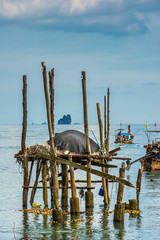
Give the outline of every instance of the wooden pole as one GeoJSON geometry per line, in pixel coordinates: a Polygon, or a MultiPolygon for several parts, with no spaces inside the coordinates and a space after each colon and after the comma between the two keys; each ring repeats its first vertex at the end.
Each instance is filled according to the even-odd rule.
{"type": "MultiPolygon", "coordinates": [[[[51,177],[53,180],[53,188],[51,194],[52,194],[51,199],[51,206],[53,209],[55,204],[55,207],[58,212],[55,213],[56,218],[58,218],[58,214],[60,218],[62,217],[59,208],[59,190],[58,177],[57,166],[55,160],[53,163],[52,161],[50,162],[51,166],[51,177]]],[[[50,108],[49,97],[48,93],[47,80],[47,76],[45,62],[42,62],[43,72],[43,78],[44,88],[46,103],[47,116],[48,124],[49,135],[50,139],[51,149],[52,154],[56,157],[56,153],[55,151],[53,134],[52,127],[51,115],[50,108]]],[[[61,219],[56,219],[59,220],[61,219]]]]}
{"type": "MultiPolygon", "coordinates": [[[[119,184],[117,198],[117,204],[121,204],[122,202],[123,197],[124,185],[120,183],[119,184]]],[[[119,178],[124,179],[125,179],[125,164],[123,161],[121,167],[119,170],[119,178]]]]}
{"type": "MultiPolygon", "coordinates": [[[[110,110],[109,108],[110,102],[109,100],[110,92],[108,87],[107,96],[107,131],[106,146],[106,152],[108,156],[109,154],[109,140],[110,126],[110,110]]],[[[106,180],[106,184],[108,199],[108,203],[109,201],[109,186],[107,178],[106,180]]],[[[107,174],[109,170],[107,169],[109,168],[106,168],[106,172],[107,174]]]]}
{"type": "MultiPolygon", "coordinates": [[[[98,117],[99,127],[100,137],[100,141],[102,152],[104,149],[103,134],[103,126],[101,118],[100,104],[98,102],[97,105],[97,111],[98,117]]],[[[105,205],[108,205],[108,196],[106,186],[106,180],[103,178],[102,177],[103,187],[104,197],[104,201],[105,205]]],[[[105,167],[102,167],[102,172],[105,173],[105,167]]],[[[104,158],[102,161],[102,165],[104,162],[104,158]]]]}
{"type": "Polygon", "coordinates": [[[42,176],[43,191],[43,196],[44,204],[44,208],[48,208],[48,198],[47,187],[47,183],[46,168],[46,161],[43,161],[42,176]]]}
{"type": "Polygon", "coordinates": [[[140,170],[139,168],[137,179],[136,185],[137,189],[136,192],[138,205],[139,207],[139,196],[141,189],[142,174],[143,172],[143,164],[140,170]]]}
{"type": "MultiPolygon", "coordinates": [[[[85,71],[83,71],[81,72],[82,76],[82,83],[83,101],[83,106],[84,124],[85,142],[86,153],[90,155],[91,153],[91,149],[89,140],[89,136],[88,119],[87,102],[87,97],[86,84],[86,80],[85,71]]],[[[87,192],[85,194],[85,198],[86,208],[92,208],[94,207],[93,198],[93,193],[92,193],[90,188],[91,186],[91,173],[89,172],[87,172],[87,187],[89,188],[87,192]]],[[[87,161],[87,167],[90,168],[91,168],[91,161],[90,157],[87,161]]]]}
{"type": "Polygon", "coordinates": [[[25,150],[26,141],[27,125],[27,76],[25,75],[23,75],[23,88],[22,92],[23,98],[23,118],[22,133],[21,148],[23,154],[25,150]]]}
{"type": "MultiPolygon", "coordinates": [[[[22,154],[24,154],[23,162],[22,163],[24,174],[23,185],[29,186],[28,185],[28,161],[26,149],[26,142],[27,124],[27,76],[25,75],[23,75],[23,88],[22,92],[23,98],[23,116],[22,133],[21,148],[22,154]]],[[[23,208],[26,209],[27,209],[28,197],[28,189],[23,189],[23,208]]]]}
{"type": "MultiPolygon", "coordinates": [[[[80,211],[79,202],[79,198],[77,198],[76,186],[75,181],[74,169],[71,165],[70,168],[70,174],[71,184],[72,198],[70,200],[71,213],[79,213],[80,211]]],[[[70,154],[69,158],[69,161],[72,162],[72,156],[70,154]]]]}
{"type": "Polygon", "coordinates": [[[106,131],[107,133],[106,128],[106,96],[104,96],[104,137],[106,140],[106,131]]]}
{"type": "Polygon", "coordinates": [[[51,116],[52,128],[53,136],[54,134],[54,69],[53,67],[50,73],[49,71],[49,83],[50,97],[50,104],[51,116]]]}
{"type": "MultiPolygon", "coordinates": [[[[124,221],[124,216],[125,204],[123,203],[122,202],[123,197],[124,185],[120,183],[119,184],[117,198],[117,203],[115,205],[114,217],[114,221],[124,221]]],[[[120,169],[119,170],[119,178],[124,179],[125,177],[125,163],[123,162],[120,169]]]]}
{"type": "Polygon", "coordinates": [[[34,201],[34,198],[35,196],[38,183],[38,179],[41,171],[42,165],[42,161],[40,162],[39,160],[37,163],[36,173],[36,177],[35,182],[33,186],[33,188],[31,192],[30,202],[31,206],[34,201]]]}
{"type": "Polygon", "coordinates": [[[69,183],[68,176],[68,169],[67,165],[61,164],[62,170],[62,194],[61,199],[62,207],[64,208],[68,207],[68,187],[69,183]]]}
{"type": "Polygon", "coordinates": [[[109,140],[110,126],[110,107],[109,109],[110,103],[110,91],[108,87],[107,98],[107,144],[106,145],[107,149],[106,147],[107,153],[108,155],[109,153],[109,140]]]}

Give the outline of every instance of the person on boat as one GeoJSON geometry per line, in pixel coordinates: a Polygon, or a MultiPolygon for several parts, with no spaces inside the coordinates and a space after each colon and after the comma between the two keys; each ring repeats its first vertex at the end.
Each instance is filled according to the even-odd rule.
{"type": "Polygon", "coordinates": [[[130,134],[131,133],[130,126],[129,124],[128,126],[128,133],[130,134]]]}
{"type": "Polygon", "coordinates": [[[118,134],[118,136],[121,136],[121,130],[118,134]]]}

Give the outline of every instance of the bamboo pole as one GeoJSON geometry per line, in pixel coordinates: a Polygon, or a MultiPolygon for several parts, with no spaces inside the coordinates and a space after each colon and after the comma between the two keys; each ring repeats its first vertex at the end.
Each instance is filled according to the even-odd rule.
{"type": "Polygon", "coordinates": [[[43,194],[44,208],[48,208],[48,199],[47,184],[46,169],[46,161],[43,161],[42,167],[43,165],[42,172],[42,178],[43,190],[43,194]]]}
{"type": "MultiPolygon", "coordinates": [[[[23,184],[27,186],[28,186],[28,161],[26,149],[26,142],[27,124],[27,76],[25,75],[23,75],[23,88],[22,92],[23,98],[23,118],[22,131],[21,148],[22,154],[24,154],[23,162],[22,163],[24,175],[23,178],[23,184]]],[[[26,209],[28,204],[28,189],[23,189],[23,208],[26,209]]]]}
{"type": "MultiPolygon", "coordinates": [[[[53,134],[52,127],[51,115],[50,108],[49,98],[48,91],[47,82],[47,78],[46,67],[44,62],[42,62],[43,72],[43,78],[44,88],[46,104],[47,115],[48,125],[49,135],[50,141],[51,151],[54,156],[56,156],[56,152],[55,151],[53,134]]],[[[51,161],[51,179],[53,179],[53,187],[51,193],[51,208],[55,208],[54,207],[59,211],[59,192],[58,177],[57,166],[55,161],[51,161]]]]}
{"type": "Polygon", "coordinates": [[[54,136],[54,69],[53,67],[50,73],[49,71],[49,83],[50,99],[50,108],[51,114],[52,130],[54,136]]]}
{"type": "MultiPolygon", "coordinates": [[[[103,126],[101,118],[100,104],[98,102],[97,104],[97,108],[98,120],[99,124],[100,140],[102,152],[104,150],[103,135],[103,126]]],[[[108,205],[108,197],[106,185],[106,180],[103,178],[102,177],[103,187],[104,197],[104,201],[105,205],[108,205]]],[[[102,167],[102,172],[105,173],[105,167],[102,167]]],[[[104,158],[102,161],[102,165],[104,162],[104,158]]]]}

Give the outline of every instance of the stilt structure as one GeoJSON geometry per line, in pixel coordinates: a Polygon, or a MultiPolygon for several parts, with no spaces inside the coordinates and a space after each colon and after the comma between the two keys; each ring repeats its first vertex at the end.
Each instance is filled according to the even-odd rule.
{"type": "MultiPolygon", "coordinates": [[[[31,189],[30,201],[31,207],[35,201],[35,197],[37,189],[42,189],[43,195],[44,208],[49,208],[53,209],[53,221],[62,222],[62,211],[60,210],[59,199],[59,188],[62,189],[61,200],[63,210],[68,206],[68,197],[69,193],[67,189],[71,189],[70,208],[72,213],[80,213],[79,199],[77,196],[77,189],[86,190],[85,197],[86,201],[85,202],[86,209],[93,209],[94,205],[92,189],[94,189],[91,184],[94,183],[102,183],[104,194],[104,203],[107,207],[109,202],[108,191],[106,187],[106,178],[110,182],[119,182],[119,194],[117,200],[117,205],[122,204],[123,190],[124,185],[135,188],[133,184],[126,180],[122,174],[118,177],[112,175],[107,172],[108,168],[115,168],[118,166],[108,163],[113,159],[126,160],[130,160],[130,158],[124,158],[116,156],[120,148],[109,150],[109,91],[108,89],[107,120],[107,132],[105,136],[107,139],[106,151],[105,151],[103,135],[103,126],[101,118],[100,104],[97,102],[97,109],[100,138],[100,151],[92,154],[90,145],[88,124],[87,101],[87,97],[85,72],[82,72],[83,105],[84,115],[85,148],[86,149],[85,154],[79,154],[72,152],[65,154],[61,151],[55,149],[54,140],[54,70],[53,68],[49,74],[50,97],[48,92],[46,67],[44,62],[42,62],[44,91],[45,97],[47,117],[49,137],[49,146],[37,144],[33,146],[26,147],[27,117],[27,77],[23,75],[23,123],[22,134],[21,149],[15,156],[17,162],[22,163],[23,169],[23,209],[28,208],[28,197],[29,189],[31,189]],[[76,169],[86,172],[87,178],[85,179],[76,180],[74,173],[76,169]],[[95,181],[91,180],[91,174],[98,176],[103,180],[97,180],[95,181]],[[62,172],[58,174],[57,168],[57,164],[61,164],[62,172]],[[33,186],[30,186],[31,175],[35,177],[33,186]],[[51,192],[51,202],[48,201],[48,188],[51,192]],[[76,186],[76,183],[87,183],[87,186],[76,186]],[[70,182],[68,179],[68,174],[70,171],[70,182]],[[42,186],[37,185],[41,182],[42,186]],[[33,171],[35,165],[34,175],[33,175],[33,171]],[[96,165],[96,169],[92,168],[96,165]],[[62,177],[61,181],[58,177],[62,177]],[[40,176],[42,177],[42,181],[41,181],[40,176]],[[62,185],[59,187],[59,183],[62,185]]],[[[137,186],[140,186],[140,174],[137,181],[137,186]]],[[[139,192],[137,192],[137,198],[139,198],[139,192]]],[[[124,171],[123,165],[122,170],[124,171]]]]}

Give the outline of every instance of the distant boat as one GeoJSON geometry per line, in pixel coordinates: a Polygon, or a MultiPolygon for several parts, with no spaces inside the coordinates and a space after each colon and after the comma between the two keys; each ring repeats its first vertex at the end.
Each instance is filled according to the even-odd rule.
{"type": "Polygon", "coordinates": [[[121,128],[117,129],[115,132],[115,139],[114,143],[127,144],[131,144],[133,142],[134,136],[134,135],[130,133],[130,125],[128,125],[128,132],[125,132],[125,129],[121,128]]]}
{"type": "Polygon", "coordinates": [[[153,171],[157,170],[160,171],[160,138],[155,138],[154,141],[153,139],[151,144],[151,134],[154,133],[160,133],[160,130],[150,130],[146,129],[145,133],[146,133],[148,140],[148,144],[143,147],[146,148],[146,154],[142,163],[143,163],[144,171],[153,171]]]}
{"type": "Polygon", "coordinates": [[[47,123],[46,122],[42,122],[41,125],[47,125],[47,123]]]}

